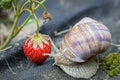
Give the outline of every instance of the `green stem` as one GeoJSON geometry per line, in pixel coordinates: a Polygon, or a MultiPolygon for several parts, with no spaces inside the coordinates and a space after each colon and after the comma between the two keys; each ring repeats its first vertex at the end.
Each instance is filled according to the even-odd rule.
{"type": "Polygon", "coordinates": [[[43,0],[40,2],[42,4],[47,1],[45,0],[43,0]]]}
{"type": "Polygon", "coordinates": [[[12,38],[16,37],[16,36],[27,23],[30,19],[31,19],[32,15],[29,15],[28,17],[20,27],[18,31],[12,36],[12,38]]]}
{"type": "Polygon", "coordinates": [[[17,17],[16,17],[12,26],[12,28],[10,34],[2,46],[0,46],[0,50],[4,48],[9,44],[12,39],[12,36],[16,27],[17,23],[19,18],[17,17]]]}
{"type": "Polygon", "coordinates": [[[34,1],[40,5],[37,5],[35,9],[36,11],[40,6],[46,13],[47,11],[47,10],[45,6],[42,4],[47,0],[44,0],[40,2],[38,1],[34,1]]]}
{"type": "Polygon", "coordinates": [[[37,28],[36,35],[40,34],[39,33],[40,28],[39,25],[39,21],[36,15],[34,13],[33,15],[37,25],[37,28]]]}
{"type": "Polygon", "coordinates": [[[32,5],[33,1],[31,0],[30,1],[30,9],[32,12],[32,5]]]}
{"type": "Polygon", "coordinates": [[[13,0],[13,6],[16,16],[19,16],[19,13],[16,0],[13,0]]]}
{"type": "Polygon", "coordinates": [[[22,6],[20,9],[20,12],[22,12],[25,7],[29,2],[27,0],[22,6]]]}
{"type": "Polygon", "coordinates": [[[4,44],[0,47],[0,50],[4,48],[9,44],[11,40],[21,31],[22,28],[25,26],[30,19],[33,16],[31,15],[24,21],[24,23],[20,26],[19,30],[14,34],[14,30],[15,30],[19,18],[17,16],[12,27],[10,35],[8,36],[7,40],[4,42],[4,44]],[[14,34],[14,35],[13,34],[14,34]]]}
{"type": "Polygon", "coordinates": [[[10,34],[2,46],[0,46],[0,50],[1,50],[7,46],[10,42],[21,30],[27,23],[33,15],[35,19],[37,24],[37,30],[36,34],[40,33],[39,32],[40,27],[39,26],[39,19],[38,21],[36,14],[35,16],[35,12],[40,6],[44,11],[48,11],[47,10],[43,4],[46,0],[41,0],[43,1],[39,2],[35,0],[36,1],[30,0],[31,1],[26,0],[28,1],[24,3],[20,10],[20,13],[19,13],[17,5],[15,1],[16,0],[14,0],[13,5],[14,11],[15,9],[16,16],[13,24],[11,30],[10,34]],[[16,33],[14,33],[15,30],[17,26],[18,21],[21,15],[23,14],[24,10],[23,10],[26,6],[29,2],[30,4],[31,8],[30,6],[32,13],[33,11],[33,13],[29,15],[27,19],[25,20],[16,33]],[[34,3],[32,2],[35,2],[39,4],[39,6],[38,4],[35,8],[34,6],[34,3]]]}
{"type": "Polygon", "coordinates": [[[20,9],[20,17],[24,11],[23,10],[29,2],[28,0],[22,5],[22,7],[20,9]]]}
{"type": "Polygon", "coordinates": [[[23,11],[29,12],[31,16],[33,13],[30,9],[26,8],[25,8],[23,11]]]}

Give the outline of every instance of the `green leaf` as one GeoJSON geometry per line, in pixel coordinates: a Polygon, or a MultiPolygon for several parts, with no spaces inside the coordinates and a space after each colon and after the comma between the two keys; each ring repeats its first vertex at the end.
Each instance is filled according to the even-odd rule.
{"type": "Polygon", "coordinates": [[[38,46],[36,41],[34,41],[33,46],[34,49],[37,49],[37,45],[38,46]]]}
{"type": "Polygon", "coordinates": [[[38,41],[38,44],[42,50],[44,47],[42,41],[38,41]]]}

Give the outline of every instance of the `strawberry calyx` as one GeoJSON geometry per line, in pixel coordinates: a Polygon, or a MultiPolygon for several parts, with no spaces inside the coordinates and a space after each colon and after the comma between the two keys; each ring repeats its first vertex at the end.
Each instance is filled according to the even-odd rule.
{"type": "Polygon", "coordinates": [[[38,34],[34,34],[31,38],[28,44],[28,46],[32,45],[33,43],[33,48],[36,49],[37,49],[37,48],[39,45],[42,50],[44,48],[43,43],[46,44],[50,44],[47,42],[47,38],[44,38],[40,33],[38,34]]]}

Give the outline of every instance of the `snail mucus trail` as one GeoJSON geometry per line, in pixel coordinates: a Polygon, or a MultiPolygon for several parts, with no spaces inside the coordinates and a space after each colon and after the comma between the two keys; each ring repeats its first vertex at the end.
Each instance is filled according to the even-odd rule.
{"type": "Polygon", "coordinates": [[[91,57],[93,57],[99,54],[104,52],[109,48],[111,41],[111,34],[109,30],[106,26],[99,22],[97,22],[97,21],[87,17],[85,17],[73,26],[67,33],[62,41],[60,45],[60,49],[55,51],[58,53],[56,54],[52,54],[48,55],[51,56],[55,59],[55,63],[54,64],[59,66],[62,70],[71,76],[77,78],[89,78],[93,76],[97,71],[97,66],[98,68],[97,62],[91,57]]]}

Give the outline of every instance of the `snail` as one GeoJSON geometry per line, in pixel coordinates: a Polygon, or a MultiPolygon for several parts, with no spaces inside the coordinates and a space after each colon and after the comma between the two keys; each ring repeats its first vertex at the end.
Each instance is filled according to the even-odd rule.
{"type": "Polygon", "coordinates": [[[59,47],[60,47],[59,52],[58,50],[57,54],[50,54],[50,56],[51,56],[55,59],[55,63],[54,64],[58,66],[65,72],[71,76],[77,78],[89,78],[96,74],[98,67],[98,63],[92,58],[99,54],[104,52],[109,48],[111,41],[111,35],[109,30],[106,26],[99,22],[97,22],[97,21],[87,17],[85,17],[73,26],[67,33],[64,37],[64,38],[61,43],[59,47]]]}

